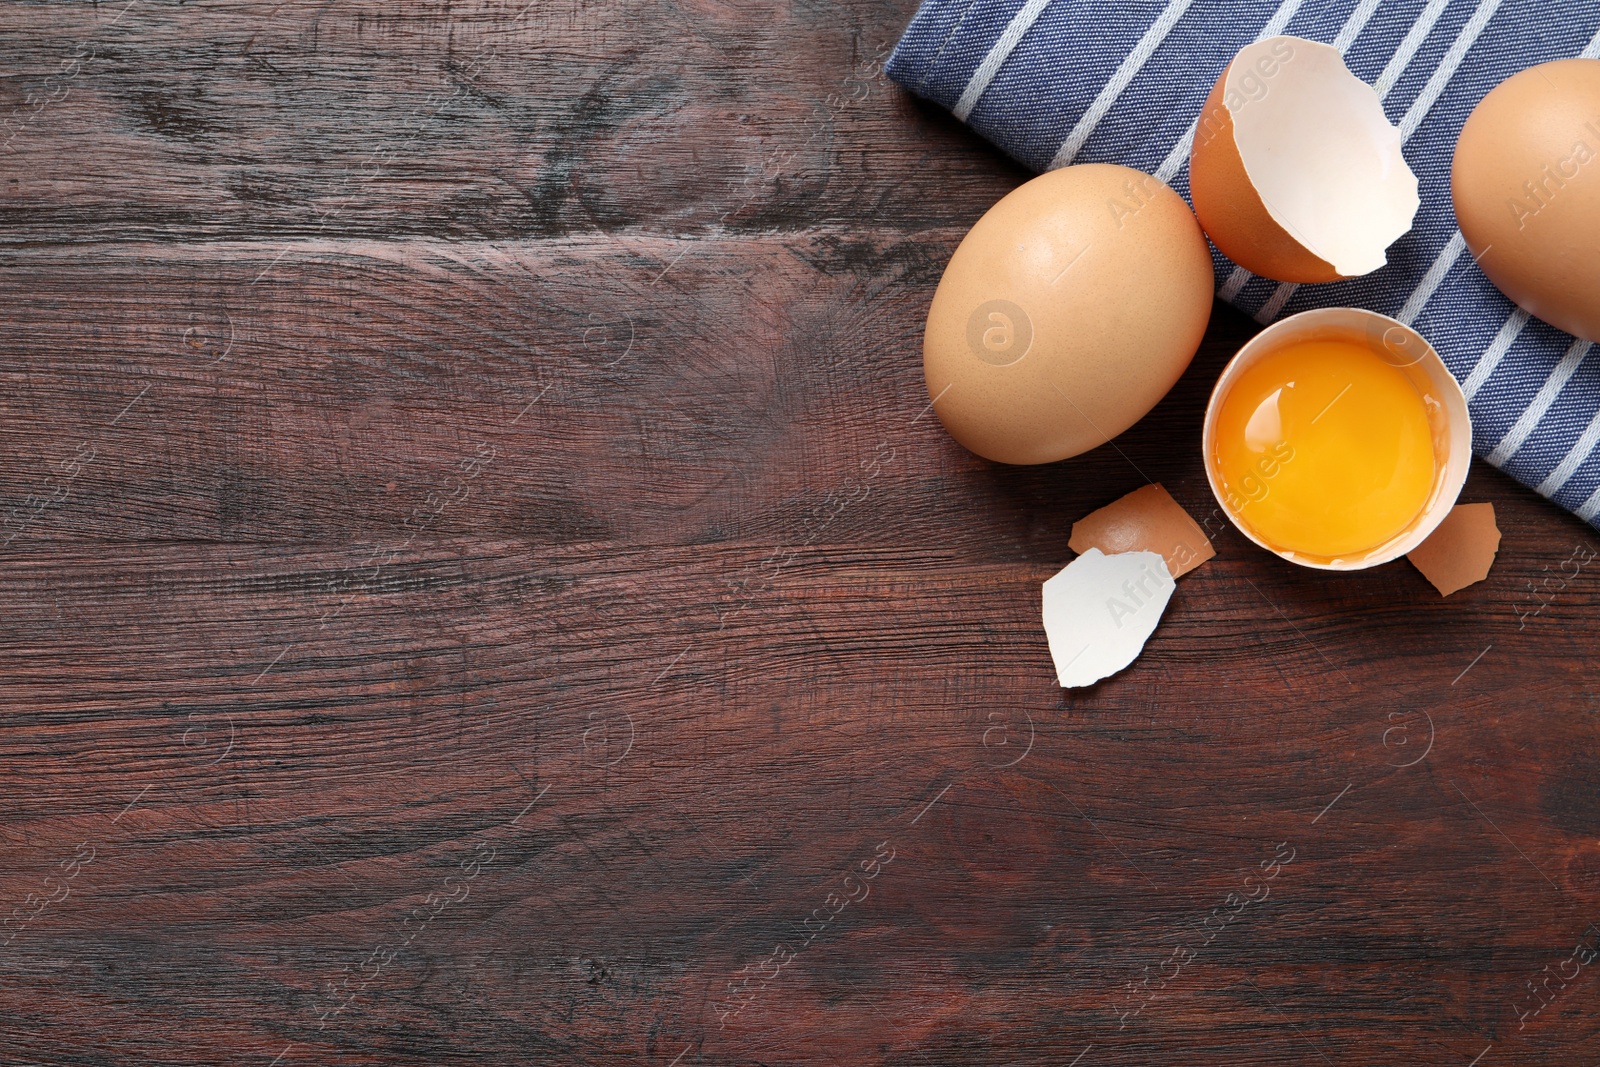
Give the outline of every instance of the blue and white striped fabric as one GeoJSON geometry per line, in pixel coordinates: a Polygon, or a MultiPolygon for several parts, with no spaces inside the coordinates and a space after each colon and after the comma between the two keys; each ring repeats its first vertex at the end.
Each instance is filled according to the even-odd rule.
{"type": "Polygon", "coordinates": [[[1464,387],[1474,421],[1475,451],[1494,465],[1600,528],[1600,347],[1577,340],[1516,309],[1477,268],[1456,226],[1449,191],[1450,164],[1458,133],[1476,103],[1506,76],[1542,61],[1579,56],[1600,59],[1600,4],[1593,0],[925,0],[891,56],[887,73],[904,87],[943,106],[1014,158],[1038,172],[1077,162],[1116,162],[1153,173],[1188,198],[1187,164],[1195,120],[1206,96],[1235,51],[1255,39],[1284,33],[1335,44],[1354,73],[1375,86],[1404,138],[1406,159],[1419,178],[1422,205],[1411,231],[1388,250],[1389,265],[1361,279],[1303,287],[1257,278],[1214,253],[1219,296],[1263,322],[1320,305],[1365,307],[1410,323],[1433,343],[1464,387]]]}

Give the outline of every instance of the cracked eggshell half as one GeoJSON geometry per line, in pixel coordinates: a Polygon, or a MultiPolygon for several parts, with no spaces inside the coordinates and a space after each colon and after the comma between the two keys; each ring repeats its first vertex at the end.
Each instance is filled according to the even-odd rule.
{"type": "Polygon", "coordinates": [[[932,406],[953,438],[979,456],[1007,464],[1041,464],[1066,459],[1101,445],[1143,417],[1173,386],[1196,353],[1209,319],[1214,283],[1211,255],[1192,211],[1172,189],[1143,172],[1112,164],[1084,164],[1052,171],[1026,182],[992,207],[961,241],[941,278],[930,308],[924,338],[924,371],[932,406]]]}
{"type": "Polygon", "coordinates": [[[1541,64],[1513,75],[1486,95],[1465,123],[1456,147],[1452,169],[1452,195],[1461,232],[1479,267],[1505,295],[1531,314],[1584,340],[1600,341],[1600,59],[1570,59],[1541,64]]]}
{"type": "Polygon", "coordinates": [[[1376,91],[1348,71],[1338,50],[1329,45],[1281,35],[1241,48],[1215,85],[1197,122],[1191,164],[1191,195],[1201,226],[1219,250],[1240,266],[1264,278],[1297,283],[1326,282],[1370,273],[1386,263],[1385,249],[1409,230],[1419,205],[1418,182],[1402,156],[1400,131],[1388,122],[1376,91]]]}

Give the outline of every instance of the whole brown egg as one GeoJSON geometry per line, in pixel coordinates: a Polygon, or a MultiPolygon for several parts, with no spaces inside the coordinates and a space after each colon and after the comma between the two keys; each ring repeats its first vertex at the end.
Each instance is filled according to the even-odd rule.
{"type": "Polygon", "coordinates": [[[1038,464],[1069,458],[1104,443],[1139,420],[1167,393],[1191,361],[1205,330],[1212,305],[1213,271],[1208,245],[1191,210],[1171,188],[1142,172],[1119,166],[1088,163],[1049,172],[1018,187],[982,216],[956,249],[934,295],[924,335],[924,371],[934,409],[953,438],[981,457],[1010,464],[1038,464]]]}
{"type": "Polygon", "coordinates": [[[1600,60],[1572,59],[1541,64],[1512,76],[1489,93],[1471,114],[1458,140],[1452,168],[1452,193],[1461,233],[1479,266],[1501,291],[1530,313],[1563,330],[1590,341],[1600,341],[1600,60]]]}

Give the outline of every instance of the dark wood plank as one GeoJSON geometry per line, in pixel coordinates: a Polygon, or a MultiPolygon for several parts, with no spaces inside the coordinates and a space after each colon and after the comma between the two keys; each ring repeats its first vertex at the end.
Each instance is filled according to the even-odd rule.
{"type": "Polygon", "coordinates": [[[803,230],[820,221],[854,229],[867,219],[915,227],[975,219],[992,201],[993,154],[962,134],[953,120],[914,122],[926,112],[885,80],[881,65],[911,10],[903,0],[756,9],[742,4],[411,3],[383,6],[292,0],[194,6],[137,0],[133,5],[19,5],[0,27],[8,75],[0,80],[7,176],[3,242],[419,236],[472,240],[640,228],[660,232],[803,230]]]}
{"type": "MultiPolygon", "coordinates": [[[[1235,1052],[1249,1062],[1296,1054],[1294,1041],[1243,981],[1282,983],[1296,1024],[1331,1051],[1370,1048],[1370,1020],[1333,1010],[1352,998],[1393,996],[1393,974],[1449,985],[1460,967],[1488,973],[1452,1028],[1427,998],[1397,1018],[1438,1042],[1484,1018],[1505,1024],[1505,988],[1575,921],[1596,874],[1586,777],[1594,755],[1581,700],[1557,684],[1528,697],[1525,664],[1550,638],[1410,592],[1425,613],[1391,611],[1395,582],[1293,604],[1297,575],[1268,573],[1233,541],[1185,589],[1140,671],[1103,684],[1088,702],[1054,692],[1031,613],[1043,568],[826,547],[717,630],[725,576],[760,568],[761,554],[548,546],[441,543],[430,558],[397,560],[381,585],[341,611],[324,578],[345,560],[222,546],[127,548],[112,562],[66,547],[41,551],[37,568],[74,579],[9,578],[3,594],[27,643],[8,651],[3,671],[16,717],[3,775],[40,786],[11,807],[12,895],[34,891],[86,842],[96,853],[75,893],[23,928],[7,960],[46,1000],[65,976],[115,994],[141,966],[154,986],[175,982],[192,954],[145,960],[142,946],[177,941],[216,957],[205,973],[267,1015],[177,1000],[219,1035],[194,1063],[275,1034],[315,1059],[402,1058],[444,1004],[477,1019],[470,1043],[491,1061],[538,1041],[595,1057],[651,1048],[632,994],[612,988],[614,967],[659,996],[658,1019],[716,1060],[788,1046],[798,1059],[848,1058],[861,1040],[985,1060],[970,1021],[992,997],[1009,1025],[1164,1058],[1217,1029],[1218,1008],[1238,1015],[1235,1052]],[[799,956],[791,982],[716,1029],[720,986],[778,942],[882,839],[897,850],[873,905],[799,956]],[[1278,840],[1297,851],[1274,895],[1123,1034],[1114,1022],[1139,1004],[1121,986],[1159,962],[1278,840]],[[410,938],[405,915],[482,844],[516,858],[371,978],[331,1034],[317,1028],[346,966],[410,938]],[[1174,697],[1172,676],[1223,665],[1229,692],[1174,697]],[[1485,634],[1498,638],[1461,697],[1444,676],[1485,634]],[[1289,607],[1239,633],[1248,582],[1289,607]],[[1437,747],[1416,768],[1389,729],[1424,733],[1431,715],[1437,747]],[[59,620],[60,600],[97,606],[89,620],[59,620]],[[1558,783],[1530,797],[1505,785],[1517,779],[1558,783]],[[1536,901],[1539,909],[1508,922],[1505,900],[1536,901]],[[1332,991],[1305,987],[1305,972],[1338,977],[1332,991]],[[1384,662],[1360,661],[1376,643],[1402,650],[1384,662]],[[944,1029],[913,1017],[943,1004],[944,1029]],[[599,1014],[574,1016],[575,988],[599,1014]],[[1550,887],[1516,849],[1541,858],[1550,887]]],[[[34,1016],[45,1049],[70,1040],[77,1010],[63,1003],[58,1025],[34,1016]]],[[[1592,591],[1566,605],[1578,630],[1592,626],[1592,591]]],[[[139,1055],[137,1011],[117,1055],[139,1055]]],[[[1478,595],[1506,600],[1511,572],[1478,595]]]]}

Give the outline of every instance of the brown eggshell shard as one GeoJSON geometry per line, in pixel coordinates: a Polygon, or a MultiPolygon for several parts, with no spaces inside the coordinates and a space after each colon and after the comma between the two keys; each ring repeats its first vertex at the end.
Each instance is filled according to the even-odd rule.
{"type": "Polygon", "coordinates": [[[1274,221],[1249,178],[1235,143],[1232,115],[1223,102],[1227,74],[1226,70],[1207,98],[1195,135],[1190,177],[1191,197],[1202,229],[1225,256],[1258,276],[1284,281],[1311,283],[1337,280],[1341,277],[1332,265],[1314,255],[1274,221]]]}
{"type": "Polygon", "coordinates": [[[1215,550],[1202,530],[1161,484],[1152,482],[1091,513],[1073,525],[1068,547],[1081,555],[1094,547],[1109,555],[1134,551],[1151,551],[1162,555],[1173,578],[1179,577],[1215,556],[1215,550]]]}
{"type": "Polygon", "coordinates": [[[1504,294],[1534,316],[1585,340],[1600,341],[1600,59],[1571,59],[1542,64],[1516,74],[1489,92],[1469,117],[1458,140],[1452,170],[1452,195],[1461,232],[1479,267],[1504,294]]]}
{"type": "Polygon", "coordinates": [[[1424,542],[1406,556],[1444,597],[1484,579],[1497,553],[1501,537],[1491,503],[1458,504],[1424,542]]]}
{"type": "Polygon", "coordinates": [[[1402,157],[1400,131],[1389,123],[1375,91],[1350,72],[1333,46],[1281,35],[1242,48],[1216,83],[1197,122],[1191,162],[1191,195],[1204,231],[1224,254],[1252,273],[1286,282],[1321,282],[1367,274],[1385,264],[1385,249],[1409,229],[1420,204],[1417,180],[1402,157]]]}
{"type": "Polygon", "coordinates": [[[1038,464],[1069,458],[1103,444],[1144,416],[1175,384],[1199,346],[1211,312],[1214,282],[1209,249],[1190,208],[1171,188],[1134,169],[1106,164],[1085,164],[1048,172],[1018,187],[985,214],[957,247],[933,297],[924,337],[924,371],[932,406],[954,439],[979,456],[1009,464],[1038,464]]]}

